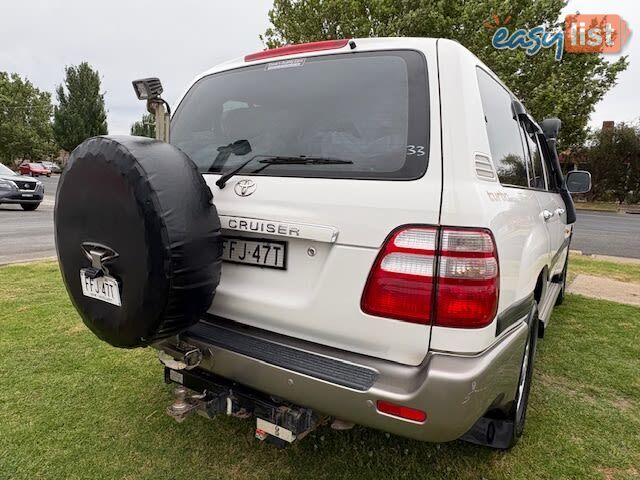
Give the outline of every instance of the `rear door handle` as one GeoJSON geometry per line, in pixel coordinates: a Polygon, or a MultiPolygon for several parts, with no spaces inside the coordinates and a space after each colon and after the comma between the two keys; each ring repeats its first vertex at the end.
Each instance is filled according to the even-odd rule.
{"type": "Polygon", "coordinates": [[[558,208],[555,210],[555,214],[559,215],[557,216],[561,216],[565,213],[565,209],[561,208],[558,208]]]}
{"type": "Polygon", "coordinates": [[[542,211],[542,214],[545,221],[548,221],[553,217],[554,213],[546,209],[542,211]]]}

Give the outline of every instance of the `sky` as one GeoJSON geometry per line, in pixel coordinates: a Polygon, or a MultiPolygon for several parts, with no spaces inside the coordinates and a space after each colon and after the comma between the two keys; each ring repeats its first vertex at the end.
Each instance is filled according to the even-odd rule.
{"type": "MultiPolygon", "coordinates": [[[[40,89],[52,92],[64,79],[64,66],[87,61],[100,72],[108,114],[109,133],[114,134],[128,134],[131,124],[145,113],[145,103],[136,99],[131,84],[132,79],[153,76],[161,78],[164,88],[164,97],[172,105],[196,75],[221,62],[263,49],[259,36],[268,26],[268,13],[272,0],[238,0],[234,1],[210,0],[111,0],[104,2],[89,0],[4,0],[0,6],[0,71],[16,72],[26,77],[40,89]]],[[[564,13],[616,13],[624,18],[633,33],[622,53],[630,56],[630,66],[619,78],[618,83],[597,106],[590,120],[590,126],[600,126],[603,120],[634,121],[640,117],[640,2],[636,0],[571,0],[564,13]]],[[[618,56],[606,55],[612,60],[618,56]]]]}

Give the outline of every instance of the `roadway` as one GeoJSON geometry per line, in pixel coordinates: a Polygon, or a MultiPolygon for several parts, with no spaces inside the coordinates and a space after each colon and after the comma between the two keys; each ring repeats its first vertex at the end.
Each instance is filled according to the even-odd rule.
{"type": "Polygon", "coordinates": [[[45,198],[36,211],[29,212],[25,211],[18,205],[0,204],[0,265],[2,264],[51,257],[56,255],[55,248],[53,222],[53,211],[55,195],[59,176],[54,175],[50,177],[37,177],[44,183],[45,191],[45,198]]]}
{"type": "MultiPolygon", "coordinates": [[[[39,177],[45,185],[45,200],[35,212],[25,212],[19,206],[7,205],[0,205],[0,264],[44,258],[56,256],[53,231],[53,208],[58,175],[50,178],[39,177]]],[[[624,257],[640,258],[640,215],[620,214],[605,212],[595,212],[579,211],[571,248],[587,254],[594,254],[624,257]]]]}
{"type": "Polygon", "coordinates": [[[640,214],[632,214],[584,211],[578,211],[578,218],[575,226],[571,249],[580,250],[584,254],[593,254],[623,257],[640,258],[640,214]]]}

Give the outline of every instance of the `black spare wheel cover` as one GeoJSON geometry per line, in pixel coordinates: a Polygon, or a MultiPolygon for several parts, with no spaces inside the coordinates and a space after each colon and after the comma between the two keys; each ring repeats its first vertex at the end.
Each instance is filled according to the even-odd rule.
{"type": "Polygon", "coordinates": [[[100,338],[114,346],[128,348],[143,346],[176,334],[195,323],[211,304],[221,274],[221,242],[220,221],[209,189],[195,165],[183,152],[167,143],[141,137],[123,136],[91,137],[73,151],[60,179],[56,198],[55,215],[56,246],[63,279],[70,297],[87,327],[100,338]],[[96,244],[106,247],[117,254],[117,258],[105,263],[107,273],[118,281],[121,300],[121,307],[83,295],[80,277],[80,270],[93,266],[85,251],[87,246],[96,244]]]}

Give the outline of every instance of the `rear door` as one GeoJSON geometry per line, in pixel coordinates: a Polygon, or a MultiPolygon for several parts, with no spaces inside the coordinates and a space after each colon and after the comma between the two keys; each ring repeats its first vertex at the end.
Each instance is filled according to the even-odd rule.
{"type": "Polygon", "coordinates": [[[553,172],[553,161],[550,157],[550,153],[544,144],[545,140],[543,134],[537,134],[535,137],[538,155],[540,156],[546,175],[547,186],[546,193],[546,200],[547,204],[551,209],[553,222],[547,222],[551,241],[551,276],[559,275],[564,268],[566,256],[568,255],[572,229],[571,225],[567,224],[567,213],[565,204],[560,192],[560,186],[553,172]]]}
{"type": "Polygon", "coordinates": [[[540,213],[545,223],[549,238],[549,245],[548,262],[550,266],[550,277],[561,272],[568,249],[568,240],[570,232],[567,228],[564,204],[553,183],[549,167],[543,156],[543,151],[540,147],[536,133],[527,133],[523,128],[522,134],[529,159],[529,187],[535,190],[537,199],[540,206],[540,213]]]}
{"type": "Polygon", "coordinates": [[[210,312],[234,321],[350,351],[414,365],[421,363],[428,349],[431,327],[364,314],[360,306],[363,290],[380,247],[393,229],[404,224],[437,224],[440,206],[441,170],[438,135],[437,100],[430,92],[435,91],[430,55],[410,50],[390,50],[296,58],[251,65],[203,78],[192,87],[174,115],[171,140],[197,163],[212,191],[226,237],[222,279],[210,312]],[[214,183],[221,175],[247,162],[222,190],[214,183]],[[232,145],[240,140],[249,142],[252,152],[237,156],[232,145]],[[312,158],[341,160],[349,163],[327,165],[303,162],[312,158]],[[268,164],[275,156],[298,159],[297,163],[268,164]]]}

